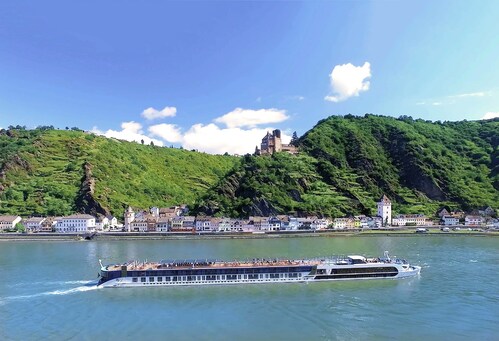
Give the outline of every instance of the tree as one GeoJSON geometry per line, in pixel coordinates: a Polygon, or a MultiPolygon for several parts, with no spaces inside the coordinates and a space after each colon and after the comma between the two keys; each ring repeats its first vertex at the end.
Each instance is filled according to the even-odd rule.
{"type": "Polygon", "coordinates": [[[15,226],[15,228],[16,232],[20,233],[24,233],[26,230],[25,226],[21,223],[17,223],[15,226]]]}
{"type": "Polygon", "coordinates": [[[154,143],[151,139],[150,145],[154,147],[154,143]]]}
{"type": "Polygon", "coordinates": [[[292,135],[291,141],[290,144],[294,146],[297,146],[298,142],[298,136],[296,131],[294,131],[292,135]]]}
{"type": "Polygon", "coordinates": [[[141,144],[144,145],[144,139],[141,139],[141,144]]]}

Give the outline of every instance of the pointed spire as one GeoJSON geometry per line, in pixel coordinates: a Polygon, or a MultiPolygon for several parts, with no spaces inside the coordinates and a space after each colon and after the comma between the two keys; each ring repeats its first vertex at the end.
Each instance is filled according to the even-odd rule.
{"type": "Polygon", "coordinates": [[[385,195],[387,194],[383,194],[383,196],[381,197],[379,202],[386,203],[391,203],[390,199],[385,195]]]}

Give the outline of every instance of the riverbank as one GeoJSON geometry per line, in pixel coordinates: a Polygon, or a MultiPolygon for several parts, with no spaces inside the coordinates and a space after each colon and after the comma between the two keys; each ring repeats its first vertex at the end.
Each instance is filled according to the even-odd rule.
{"type": "Polygon", "coordinates": [[[476,237],[493,236],[499,236],[499,230],[483,231],[471,231],[464,229],[456,231],[452,230],[448,232],[441,231],[439,228],[428,228],[428,231],[424,233],[416,233],[416,229],[398,228],[386,229],[362,230],[358,229],[315,231],[277,231],[262,233],[236,233],[232,232],[219,233],[168,233],[150,232],[146,233],[128,232],[103,232],[92,234],[42,233],[0,233],[0,241],[70,241],[91,239],[96,241],[103,240],[179,240],[202,239],[249,239],[272,238],[289,238],[312,237],[334,237],[379,236],[412,236],[416,237],[433,236],[472,236],[476,237]]]}

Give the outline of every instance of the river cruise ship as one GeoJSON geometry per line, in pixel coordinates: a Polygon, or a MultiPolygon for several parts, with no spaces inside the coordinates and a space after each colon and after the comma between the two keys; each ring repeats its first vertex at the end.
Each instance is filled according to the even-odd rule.
{"type": "Polygon", "coordinates": [[[109,265],[101,265],[100,277],[98,285],[104,287],[170,286],[233,284],[312,282],[363,279],[395,279],[411,277],[419,274],[421,267],[411,265],[403,259],[391,258],[386,251],[383,258],[369,258],[357,255],[338,257],[290,260],[286,259],[256,259],[241,261],[196,260],[149,262],[140,262],[134,261],[123,264],[109,265]]]}

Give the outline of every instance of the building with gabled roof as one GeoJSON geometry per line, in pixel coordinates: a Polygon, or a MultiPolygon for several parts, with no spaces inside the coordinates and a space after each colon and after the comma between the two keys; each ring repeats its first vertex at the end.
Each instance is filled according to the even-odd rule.
{"type": "Polygon", "coordinates": [[[47,219],[44,217],[31,217],[24,220],[23,223],[25,225],[27,233],[28,232],[40,232],[42,228],[43,222],[47,219]]]}
{"type": "Polygon", "coordinates": [[[2,215],[4,216],[0,216],[0,231],[6,231],[15,229],[16,224],[20,223],[22,219],[20,216],[14,215],[2,215]]]}
{"type": "Polygon", "coordinates": [[[94,216],[86,214],[75,214],[64,217],[57,221],[55,228],[56,232],[63,233],[84,233],[95,230],[96,224],[96,220],[94,216]]]}

